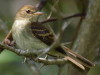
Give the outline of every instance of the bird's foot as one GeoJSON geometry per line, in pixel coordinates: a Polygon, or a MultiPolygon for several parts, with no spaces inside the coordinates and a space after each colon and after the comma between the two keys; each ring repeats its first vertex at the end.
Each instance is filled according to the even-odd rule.
{"type": "Polygon", "coordinates": [[[3,42],[3,44],[10,46],[14,46],[16,44],[14,40],[12,41],[8,39],[5,39],[3,42]]]}

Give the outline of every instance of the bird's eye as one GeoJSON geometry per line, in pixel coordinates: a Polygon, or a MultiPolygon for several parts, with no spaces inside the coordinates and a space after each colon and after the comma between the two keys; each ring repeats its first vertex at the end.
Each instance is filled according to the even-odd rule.
{"type": "Polygon", "coordinates": [[[28,13],[31,13],[31,11],[29,10],[25,11],[28,13]]]}

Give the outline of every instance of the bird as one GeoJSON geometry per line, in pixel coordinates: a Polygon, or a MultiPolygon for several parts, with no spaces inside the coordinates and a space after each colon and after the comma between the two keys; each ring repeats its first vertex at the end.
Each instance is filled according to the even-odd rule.
{"type": "MultiPolygon", "coordinates": [[[[17,48],[25,50],[38,50],[45,49],[52,45],[55,40],[55,36],[53,32],[49,27],[50,26],[42,24],[38,22],[37,23],[37,18],[45,13],[38,11],[36,7],[31,5],[25,5],[21,8],[20,8],[16,14],[14,22],[12,26],[12,28],[10,32],[12,36],[14,41],[15,41],[16,45],[17,48]]],[[[94,66],[94,63],[93,63],[87,59],[71,50],[68,48],[64,46],[63,47],[60,45],[53,50],[48,52],[47,54],[55,57],[63,57],[67,59],[78,67],[84,70],[85,70],[85,67],[91,68],[90,67],[94,66]]]]}

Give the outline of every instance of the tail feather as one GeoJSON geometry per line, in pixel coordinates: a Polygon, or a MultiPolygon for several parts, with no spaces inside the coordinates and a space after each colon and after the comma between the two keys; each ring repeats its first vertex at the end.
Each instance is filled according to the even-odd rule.
{"type": "Polygon", "coordinates": [[[86,67],[91,68],[91,67],[96,65],[90,61],[82,56],[78,54],[66,47],[62,45],[61,47],[65,50],[65,52],[69,53],[72,57],[70,58],[73,58],[75,60],[76,58],[76,61],[81,62],[79,63],[85,66],[86,67]]]}
{"type": "Polygon", "coordinates": [[[85,67],[80,63],[76,60],[68,56],[65,57],[65,58],[77,66],[83,70],[85,70],[85,67]]]}

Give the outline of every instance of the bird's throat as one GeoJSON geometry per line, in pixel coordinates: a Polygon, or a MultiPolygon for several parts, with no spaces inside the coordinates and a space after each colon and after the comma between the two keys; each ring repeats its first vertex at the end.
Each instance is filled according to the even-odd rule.
{"type": "Polygon", "coordinates": [[[31,23],[29,20],[24,19],[22,20],[15,20],[14,24],[12,25],[18,28],[20,28],[26,26],[31,23]]]}

